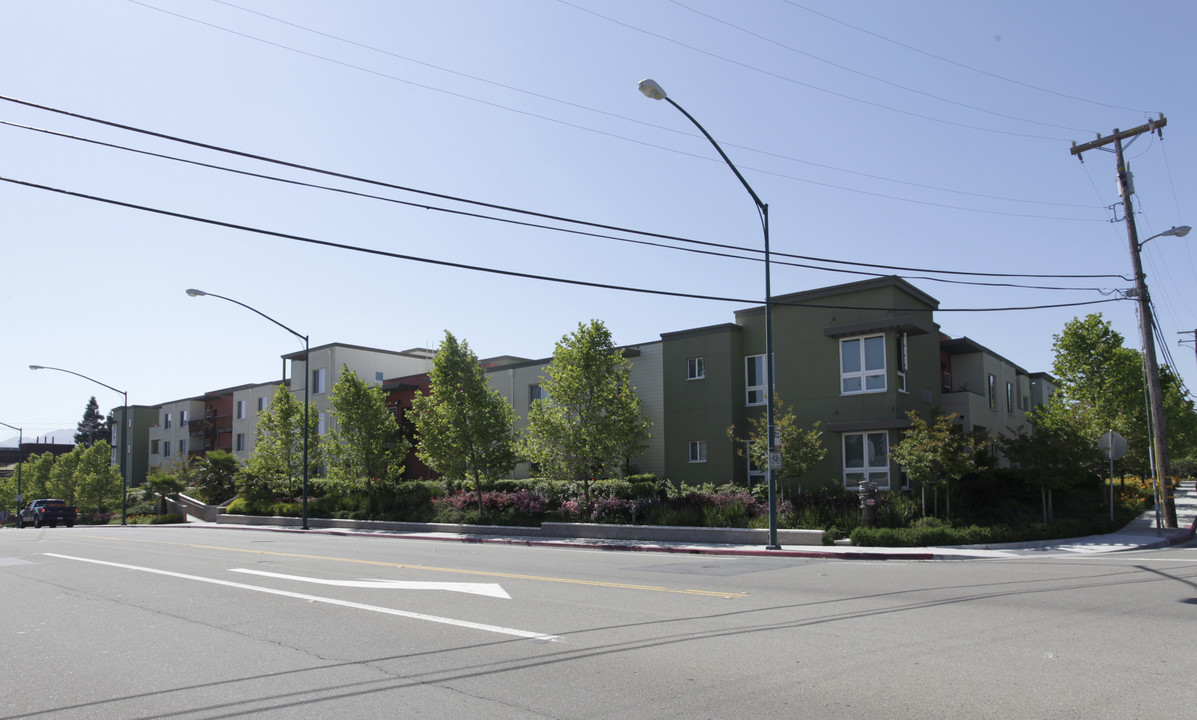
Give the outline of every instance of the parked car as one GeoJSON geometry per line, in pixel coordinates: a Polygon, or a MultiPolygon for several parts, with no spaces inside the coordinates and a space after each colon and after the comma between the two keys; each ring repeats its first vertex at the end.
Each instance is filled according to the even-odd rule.
{"type": "Polygon", "coordinates": [[[25,508],[20,510],[17,522],[17,528],[23,528],[31,523],[36,529],[46,525],[54,527],[61,522],[67,527],[73,527],[77,518],[77,508],[67,505],[64,500],[54,499],[39,499],[31,501],[25,508]]]}

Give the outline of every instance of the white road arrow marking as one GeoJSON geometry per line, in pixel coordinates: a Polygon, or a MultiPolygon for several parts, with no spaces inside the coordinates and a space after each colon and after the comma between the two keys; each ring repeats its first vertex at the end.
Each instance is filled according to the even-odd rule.
{"type": "Polygon", "coordinates": [[[248,569],[237,568],[230,571],[234,572],[331,586],[361,588],[419,590],[435,590],[466,593],[506,599],[512,599],[498,583],[468,583],[379,580],[334,580],[291,575],[248,569]]]}
{"type": "Polygon", "coordinates": [[[553,642],[562,641],[562,637],[540,633],[406,611],[305,594],[193,575],[100,560],[62,555],[54,553],[43,553],[47,556],[142,572],[285,597],[389,615],[530,639],[539,642],[553,642]]]}

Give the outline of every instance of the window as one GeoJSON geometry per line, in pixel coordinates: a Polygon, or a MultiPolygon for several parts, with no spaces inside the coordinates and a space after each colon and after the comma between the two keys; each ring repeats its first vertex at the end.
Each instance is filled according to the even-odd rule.
{"type": "Polygon", "coordinates": [[[687,359],[687,380],[701,379],[705,378],[705,362],[703,357],[697,357],[687,359]]]}
{"type": "Polygon", "coordinates": [[[243,399],[236,402],[236,419],[244,419],[246,416],[246,403],[243,399]]]}
{"type": "Polygon", "coordinates": [[[381,384],[384,380],[384,373],[381,371],[375,371],[375,381],[381,384]]]}
{"type": "Polygon", "coordinates": [[[235,436],[235,451],[239,452],[243,452],[245,449],[245,433],[237,433],[235,436]]]}
{"type": "Polygon", "coordinates": [[[321,394],[326,392],[326,368],[321,368],[312,371],[311,390],[311,394],[321,394]]]}
{"type": "Polygon", "coordinates": [[[544,400],[546,396],[541,385],[537,384],[533,384],[529,386],[529,402],[530,404],[538,400],[544,400]]]}
{"type": "Polygon", "coordinates": [[[171,455],[171,443],[168,439],[167,441],[163,441],[163,453],[162,453],[165,458],[169,458],[171,455]]]}
{"type": "Polygon", "coordinates": [[[164,428],[168,429],[172,427],[172,414],[168,412],[169,413],[165,413],[164,420],[164,428]]]}
{"type": "Polygon", "coordinates": [[[689,463],[705,463],[707,460],[707,445],[706,441],[689,441],[689,463]]]}
{"type": "Polygon", "coordinates": [[[113,445],[111,448],[110,465],[117,465],[119,461],[118,457],[118,453],[119,447],[113,445]]]}
{"type": "Polygon", "coordinates": [[[889,489],[888,432],[871,432],[869,433],[844,433],[843,438],[844,484],[847,489],[859,486],[860,482],[866,479],[877,484],[879,489],[889,489]]]}
{"type": "Polygon", "coordinates": [[[150,453],[154,455],[159,454],[160,448],[160,441],[155,439],[150,441],[150,453]]]}
{"type": "Polygon", "coordinates": [[[1006,386],[1006,405],[1008,414],[1013,415],[1015,411],[1014,404],[1014,397],[1013,384],[1007,381],[1006,386]]]}
{"type": "Polygon", "coordinates": [[[841,394],[851,394],[873,392],[881,392],[886,390],[886,368],[884,335],[876,335],[841,340],[841,394]]]}
{"type": "Polygon", "coordinates": [[[987,380],[987,385],[989,408],[996,410],[997,408],[996,385],[996,379],[994,375],[988,373],[987,380]]]}
{"type": "Polygon", "coordinates": [[[265,397],[258,397],[257,400],[257,411],[260,413],[265,409],[266,401],[265,397]]]}
{"type": "Polygon", "coordinates": [[[766,403],[765,390],[765,374],[763,364],[764,355],[754,355],[745,357],[746,379],[746,405],[760,405],[766,403]]]}
{"type": "Polygon", "coordinates": [[[908,337],[906,333],[899,333],[896,338],[897,361],[896,366],[897,370],[896,375],[896,389],[900,392],[906,393],[909,392],[907,384],[908,356],[908,337]]]}
{"type": "Polygon", "coordinates": [[[189,410],[180,410],[180,426],[184,427],[188,426],[189,420],[189,410]]]}
{"type": "Polygon", "coordinates": [[[322,436],[325,434],[326,426],[326,413],[320,412],[322,413],[318,413],[317,434],[318,436],[322,436]]]}
{"type": "Polygon", "coordinates": [[[187,439],[180,439],[178,443],[178,452],[180,456],[186,456],[187,452],[187,439]]]}

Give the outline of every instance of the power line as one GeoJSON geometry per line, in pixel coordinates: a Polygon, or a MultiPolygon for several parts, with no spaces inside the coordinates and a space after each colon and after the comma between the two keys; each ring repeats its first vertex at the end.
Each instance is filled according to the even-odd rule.
{"type": "MultiPolygon", "coordinates": [[[[102,125],[217,152],[328,176],[480,207],[599,229],[757,254],[762,253],[762,249],[702,241],[667,234],[643,231],[595,222],[580,220],[455,196],[362,177],[201,142],[85,115],[7,96],[0,95],[1,100],[102,125]]],[[[966,271],[944,271],[932,269],[903,267],[846,261],[775,252],[774,255],[796,259],[882,269],[986,277],[1023,277],[1067,279],[1123,278],[1119,275],[1069,275],[989,273],[966,271]]],[[[27,126],[16,126],[28,129],[37,129],[27,126]]],[[[216,168],[221,166],[207,165],[216,168]]]]}
{"type": "Polygon", "coordinates": [[[851,101],[928,121],[977,131],[1031,139],[1066,142],[1068,138],[1023,133],[982,127],[913,112],[866,100],[808,83],[705,50],[648,30],[629,24],[580,6],[566,0],[556,0],[560,3],[606,21],[687,49],[697,53],[765,75],[789,83],[851,101]]]}
{"type": "Polygon", "coordinates": [[[792,0],[782,0],[787,4],[841,25],[919,54],[986,76],[1033,90],[1063,98],[1108,108],[1124,110],[1148,115],[1148,111],[1103,102],[1077,96],[1070,95],[1031,84],[977,68],[921,49],[848,23],[800,4],[792,0]]]}
{"type": "Polygon", "coordinates": [[[904,91],[920,95],[945,103],[1006,119],[1075,132],[1095,132],[1091,130],[1067,126],[1010,115],[950,99],[900,84],[872,74],[843,65],[776,40],[723,19],[691,7],[677,0],[669,0],[675,5],[696,14],[786,50],[826,64],[841,70],[867,78],[904,91]]]}
{"type": "MultiPolygon", "coordinates": [[[[695,155],[656,144],[538,114],[406,79],[290,46],[148,4],[139,0],[128,0],[128,2],[181,19],[267,45],[424,89],[538,119],[628,142],[711,161],[707,155],[695,155]]],[[[696,137],[690,133],[549,96],[422,61],[305,26],[221,0],[214,1],[298,29],[461,77],[544,100],[688,137],[696,137]]],[[[723,143],[728,146],[792,162],[887,182],[960,195],[1010,202],[1063,207],[1092,208],[1085,205],[1008,197],[972,192],[891,178],[814,162],[733,143],[723,143]]],[[[775,172],[767,172],[775,177],[851,192],[901,201],[960,210],[1041,219],[1060,219],[1084,221],[1088,218],[1056,218],[1048,216],[1027,215],[927,202],[851,188],[775,172]]],[[[765,173],[761,170],[746,166],[751,171],[765,173]]]]}
{"type": "MultiPolygon", "coordinates": [[[[259,228],[107,198],[2,176],[0,181],[31,188],[193,222],[325,247],[451,268],[569,285],[672,297],[745,304],[761,304],[760,300],[688,293],[618,285],[506,270],[374,249],[259,228]]],[[[935,308],[934,312],[988,312],[1034,310],[1083,306],[1116,302],[1121,298],[1015,307],[955,308],[935,308]]],[[[773,305],[825,309],[845,309],[899,311],[932,311],[928,308],[902,308],[791,302],[774,302],[773,305]]]]}

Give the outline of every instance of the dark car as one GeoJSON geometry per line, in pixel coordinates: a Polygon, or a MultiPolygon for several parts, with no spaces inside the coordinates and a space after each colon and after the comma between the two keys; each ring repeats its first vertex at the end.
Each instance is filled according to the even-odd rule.
{"type": "Polygon", "coordinates": [[[32,501],[24,508],[20,510],[17,522],[17,528],[23,528],[31,523],[36,529],[46,525],[54,527],[60,522],[67,527],[73,527],[77,517],[77,508],[67,505],[65,501],[57,499],[38,499],[32,501]]]}

